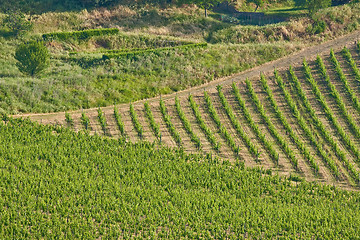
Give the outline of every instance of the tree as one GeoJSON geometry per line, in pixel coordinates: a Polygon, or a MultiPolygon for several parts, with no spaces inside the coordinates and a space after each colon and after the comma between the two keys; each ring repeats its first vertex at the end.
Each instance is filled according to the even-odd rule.
{"type": "Polygon", "coordinates": [[[255,12],[256,12],[258,8],[264,6],[264,5],[266,1],[267,0],[247,0],[247,3],[254,3],[256,6],[255,12]]]}
{"type": "Polygon", "coordinates": [[[28,43],[22,44],[18,46],[15,52],[15,58],[18,62],[17,61],[16,65],[21,72],[27,75],[34,76],[38,74],[42,71],[48,66],[49,60],[49,53],[47,49],[42,42],[33,41],[28,43]]]}
{"type": "Polygon", "coordinates": [[[300,6],[305,7],[308,11],[310,16],[311,16],[315,13],[320,9],[325,8],[331,6],[331,0],[295,0],[295,4],[298,6],[300,6]]]}

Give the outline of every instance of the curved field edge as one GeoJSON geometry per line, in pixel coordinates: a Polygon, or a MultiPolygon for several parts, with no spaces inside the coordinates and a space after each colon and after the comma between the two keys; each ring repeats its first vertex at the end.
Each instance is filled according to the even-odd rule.
{"type": "Polygon", "coordinates": [[[359,193],[340,190],[336,187],[304,182],[293,182],[258,168],[254,169],[245,168],[240,162],[233,164],[203,155],[187,154],[181,150],[162,147],[158,148],[147,142],[133,143],[75,132],[65,128],[42,125],[25,120],[10,118],[0,124],[0,139],[2,143],[0,147],[0,186],[2,190],[0,194],[0,238],[7,238],[116,238],[226,238],[230,239],[249,238],[269,238],[286,237],[307,239],[327,237],[341,239],[358,238],[356,226],[360,224],[359,193]]]}

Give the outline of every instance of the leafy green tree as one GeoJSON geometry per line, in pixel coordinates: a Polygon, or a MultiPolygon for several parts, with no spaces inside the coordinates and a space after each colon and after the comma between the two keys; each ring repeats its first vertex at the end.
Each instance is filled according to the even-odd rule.
{"type": "Polygon", "coordinates": [[[33,41],[28,43],[22,44],[18,46],[15,52],[15,58],[18,62],[16,64],[19,70],[23,73],[27,75],[34,76],[38,74],[42,71],[48,66],[49,60],[49,53],[47,49],[42,42],[33,41]]]}
{"type": "Polygon", "coordinates": [[[320,9],[325,8],[331,6],[331,0],[295,0],[295,4],[298,6],[300,6],[305,7],[308,11],[310,16],[311,16],[315,13],[320,9]]]}
{"type": "Polygon", "coordinates": [[[266,2],[266,0],[247,0],[247,3],[254,3],[256,6],[255,13],[259,7],[263,7],[266,2]]]}

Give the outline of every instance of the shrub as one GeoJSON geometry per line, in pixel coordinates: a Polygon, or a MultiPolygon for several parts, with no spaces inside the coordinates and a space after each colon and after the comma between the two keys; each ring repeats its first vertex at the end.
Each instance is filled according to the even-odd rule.
{"type": "Polygon", "coordinates": [[[60,32],[43,34],[42,36],[45,42],[46,41],[56,39],[61,41],[65,41],[71,39],[80,40],[84,40],[89,38],[93,36],[100,36],[117,34],[120,30],[116,28],[105,28],[103,29],[92,29],[80,31],[66,32],[60,32]]]}
{"type": "Polygon", "coordinates": [[[18,62],[17,61],[16,65],[21,72],[27,75],[33,76],[38,74],[42,71],[48,66],[49,58],[49,54],[47,49],[42,42],[33,41],[28,43],[22,44],[18,46],[15,52],[15,58],[18,62]]]}

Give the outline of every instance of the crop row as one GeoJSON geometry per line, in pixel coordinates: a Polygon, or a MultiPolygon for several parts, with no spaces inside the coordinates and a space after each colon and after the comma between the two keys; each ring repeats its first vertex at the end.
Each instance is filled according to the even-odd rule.
{"type": "Polygon", "coordinates": [[[355,76],[356,81],[359,83],[360,83],[360,71],[357,66],[357,65],[352,56],[348,48],[344,47],[342,51],[343,55],[347,61],[350,65],[355,76]]]}
{"type": "MultiPolygon", "coordinates": [[[[267,80],[263,74],[262,73],[261,78],[262,85],[267,94],[269,100],[276,114],[276,115],[296,145],[303,155],[305,159],[309,162],[310,166],[314,169],[315,172],[318,172],[319,168],[319,167],[310,151],[306,145],[297,134],[296,134],[291,126],[287,120],[284,114],[279,107],[274,97],[274,95],[267,82],[267,80]]],[[[275,69],[275,74],[276,76],[277,72],[275,69]]],[[[295,110],[297,110],[296,107],[295,105],[295,110]]],[[[289,96],[285,96],[288,97],[289,99],[289,96]]]]}
{"type": "Polygon", "coordinates": [[[265,122],[266,123],[269,130],[273,136],[278,142],[287,156],[288,156],[295,169],[298,169],[298,162],[295,155],[293,151],[290,147],[288,143],[277,130],[276,128],[267,114],[263,106],[254,90],[254,89],[251,82],[247,79],[246,82],[247,87],[252,99],[256,106],[257,110],[260,114],[262,118],[265,122]]]}
{"type": "Polygon", "coordinates": [[[143,136],[143,128],[138,119],[137,113],[135,111],[134,107],[132,103],[130,103],[130,115],[135,129],[138,134],[138,135],[142,140],[143,136]]]}
{"type": "MultiPolygon", "coordinates": [[[[350,96],[352,100],[354,107],[358,110],[356,111],[360,112],[360,103],[356,95],[350,86],[348,81],[340,65],[340,64],[336,58],[336,57],[333,50],[331,50],[330,55],[331,61],[339,78],[344,85],[346,90],[350,96]]],[[[359,138],[360,136],[360,132],[357,131],[356,133],[359,138]]]]}
{"type": "Polygon", "coordinates": [[[173,137],[175,141],[179,147],[183,144],[182,143],[180,135],[176,129],[173,123],[172,123],[170,115],[168,114],[166,106],[163,100],[161,98],[160,103],[160,110],[162,114],[164,121],[166,125],[169,130],[170,133],[173,137]]]}
{"type": "MultiPolygon", "coordinates": [[[[228,102],[221,88],[218,88],[218,93],[220,100],[220,101],[228,116],[233,126],[237,132],[243,140],[245,144],[248,148],[251,154],[254,155],[258,159],[260,155],[260,152],[256,145],[252,142],[251,138],[246,134],[242,128],[242,127],[232,108],[228,102]]],[[[233,88],[234,86],[236,87],[235,83],[233,83],[233,88]]]]}
{"type": "MultiPolygon", "coordinates": [[[[237,154],[239,154],[240,148],[241,147],[237,146],[235,141],[231,134],[228,132],[227,128],[223,125],[219,116],[216,110],[208,93],[208,92],[204,91],[204,96],[208,110],[212,119],[213,119],[217,126],[224,139],[225,139],[227,143],[233,151],[237,154]]],[[[217,88],[221,88],[221,86],[217,86],[217,88]]]]}
{"type": "Polygon", "coordinates": [[[213,148],[214,150],[219,151],[220,151],[221,144],[220,143],[216,138],[214,134],[211,130],[207,125],[201,115],[198,104],[195,101],[192,95],[189,95],[189,99],[190,105],[192,110],[201,129],[202,129],[213,148]]]}
{"type": "MultiPolygon", "coordinates": [[[[326,115],[330,122],[332,122],[335,127],[342,138],[348,146],[349,146],[352,150],[354,146],[351,140],[345,132],[343,128],[342,128],[333,112],[328,105],[325,99],[325,98],[320,91],[318,86],[312,75],[309,67],[306,61],[304,60],[303,64],[303,68],[305,75],[306,80],[311,84],[312,90],[315,95],[323,108],[326,115]]],[[[346,157],[344,152],[339,149],[338,148],[338,152],[340,156],[342,161],[355,179],[359,179],[359,176],[356,170],[346,157]]]]}
{"type": "Polygon", "coordinates": [[[155,120],[150,107],[147,101],[146,103],[145,101],[144,106],[145,112],[147,117],[150,124],[150,126],[155,135],[156,138],[160,141],[161,141],[161,136],[159,124],[155,122],[155,120]]]}
{"type": "MultiPolygon", "coordinates": [[[[266,138],[266,134],[261,131],[258,124],[256,124],[251,115],[245,104],[245,102],[242,98],[240,94],[239,88],[234,83],[232,86],[234,94],[239,105],[249,125],[256,135],[261,141],[269,153],[273,161],[277,163],[278,164],[279,159],[279,155],[277,151],[274,147],[274,144],[266,138]]],[[[246,83],[249,88],[249,81],[247,78],[246,83]]]]}
{"type": "MultiPolygon", "coordinates": [[[[335,98],[339,108],[340,108],[342,114],[348,122],[351,128],[358,138],[360,136],[360,130],[358,126],[353,118],[347,110],[347,108],[345,105],[341,96],[337,90],[334,84],[332,84],[321,57],[318,56],[316,61],[321,74],[324,79],[330,87],[332,96],[335,98]]],[[[338,132],[339,132],[346,144],[352,151],[355,155],[359,162],[360,157],[360,153],[358,149],[345,132],[342,127],[338,124],[337,119],[333,120],[335,117],[328,106],[320,93],[316,93],[317,96],[320,100],[320,102],[334,124],[338,132]]],[[[310,71],[309,67],[305,64],[305,69],[307,73],[306,75],[313,81],[310,71]]],[[[314,88],[318,88],[315,85],[314,88]]]]}
{"type": "Polygon", "coordinates": [[[200,139],[192,129],[190,121],[189,121],[181,107],[180,101],[178,97],[176,95],[175,100],[175,104],[177,112],[182,123],[184,127],[190,136],[191,140],[195,145],[197,149],[200,149],[202,147],[200,139]]]}
{"type": "Polygon", "coordinates": [[[117,126],[122,136],[125,136],[125,127],[120,114],[119,113],[118,109],[117,109],[115,105],[114,110],[114,115],[117,126]]]}
{"type": "Polygon", "coordinates": [[[106,119],[104,114],[100,107],[97,109],[98,115],[98,120],[103,131],[104,135],[106,135],[106,131],[107,131],[106,127],[107,127],[106,119]]]}
{"type": "Polygon", "coordinates": [[[80,119],[83,126],[84,126],[85,130],[89,130],[90,126],[90,120],[88,116],[85,116],[87,115],[83,112],[82,111],[81,117],[80,119]]]}
{"type": "MultiPolygon", "coordinates": [[[[298,123],[312,143],[316,148],[318,152],[329,167],[333,174],[338,177],[340,176],[338,169],[334,161],[325,151],[322,144],[316,139],[315,135],[301,114],[296,105],[291,95],[285,87],[285,85],[282,79],[277,71],[275,71],[275,75],[276,81],[281,89],[285,97],[287,103],[296,119],[297,119],[298,123]]],[[[290,78],[295,84],[298,95],[300,96],[307,110],[311,115],[314,120],[315,124],[320,130],[324,135],[331,139],[331,135],[328,132],[325,127],[322,123],[317,117],[306,96],[294,72],[292,67],[289,67],[290,78]]]]}

